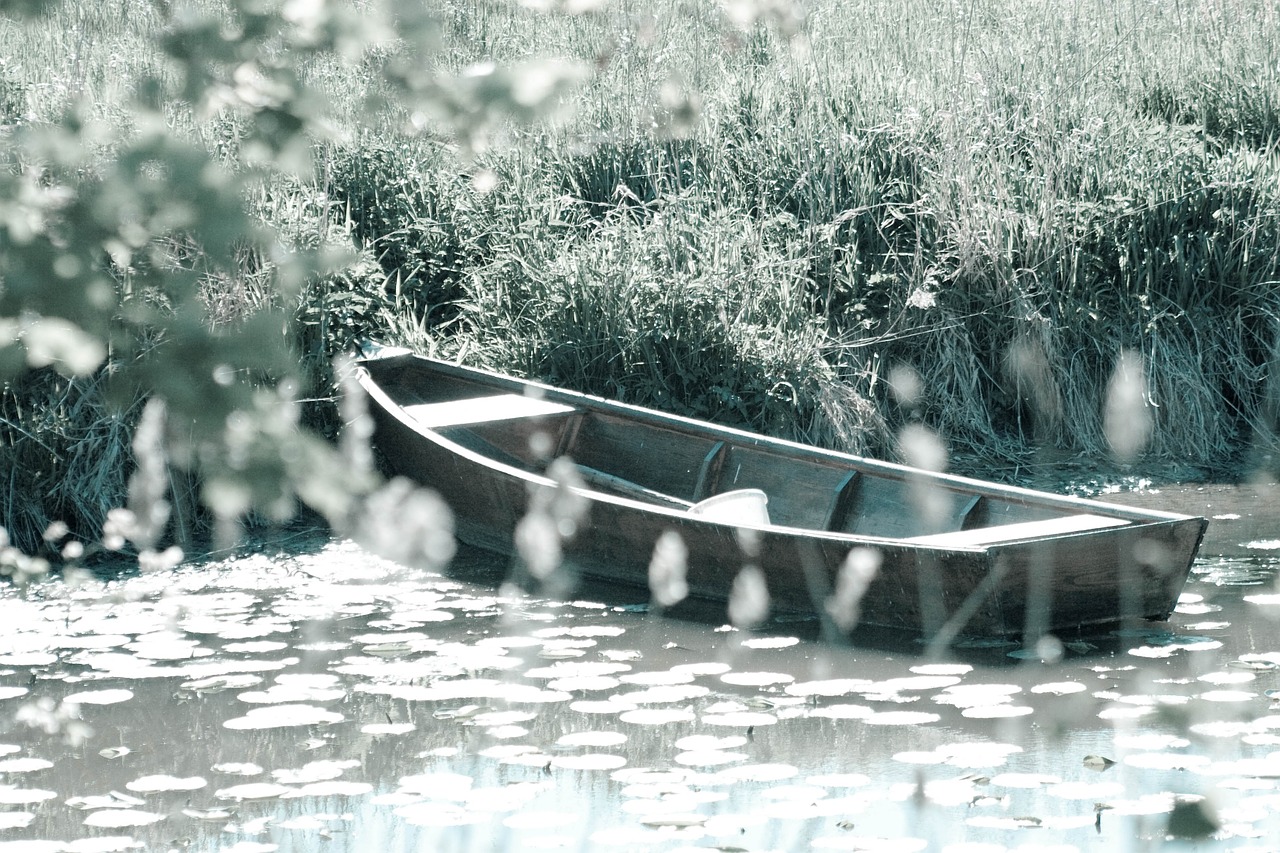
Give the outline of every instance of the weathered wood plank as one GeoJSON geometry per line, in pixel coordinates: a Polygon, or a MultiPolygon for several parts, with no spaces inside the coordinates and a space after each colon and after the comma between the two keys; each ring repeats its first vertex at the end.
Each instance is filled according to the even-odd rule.
{"type": "Polygon", "coordinates": [[[425,427],[433,429],[448,427],[568,413],[574,410],[572,406],[522,394],[501,394],[442,402],[405,405],[404,411],[425,427]]]}
{"type": "Polygon", "coordinates": [[[620,477],[583,465],[575,465],[575,469],[588,487],[615,493],[622,496],[644,501],[671,508],[687,510],[694,506],[693,502],[650,489],[620,477]]]}
{"type": "Polygon", "coordinates": [[[1042,520],[968,529],[906,538],[909,543],[939,546],[978,547],[1003,542],[1042,538],[1103,529],[1113,527],[1126,526],[1129,522],[1125,520],[1088,514],[1077,514],[1042,520]]]}

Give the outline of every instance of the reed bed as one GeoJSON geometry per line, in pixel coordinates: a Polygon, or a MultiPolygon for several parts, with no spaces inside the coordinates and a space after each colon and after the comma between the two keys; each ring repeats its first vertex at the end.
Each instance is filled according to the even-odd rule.
{"type": "MultiPolygon", "coordinates": [[[[695,4],[610,2],[578,15],[486,0],[440,0],[429,5],[440,23],[438,55],[413,60],[443,73],[490,61],[523,67],[535,84],[543,57],[579,62],[581,82],[554,112],[518,124],[486,111],[482,95],[460,83],[458,101],[472,122],[455,138],[395,100],[395,87],[377,73],[403,46],[370,53],[359,75],[316,59],[306,79],[325,96],[332,132],[314,143],[315,174],[256,188],[247,203],[293,247],[355,246],[348,269],[304,287],[293,333],[323,384],[329,356],[370,335],[620,398],[859,452],[892,457],[901,427],[922,422],[940,434],[969,470],[1009,477],[1043,455],[1114,461],[1106,420],[1108,387],[1124,354],[1138,356],[1149,436],[1132,464],[1175,464],[1181,472],[1275,473],[1280,299],[1280,42],[1280,7],[1267,0],[1207,4],[985,0],[695,4]],[[904,369],[919,380],[909,400],[893,390],[904,369]]],[[[107,121],[129,122],[124,93],[132,80],[169,73],[148,45],[165,29],[163,6],[64,3],[58,27],[0,32],[0,104],[9,122],[47,122],[78,86],[107,121]]],[[[235,163],[240,136],[233,115],[199,116],[175,98],[165,112],[224,162],[235,163]]],[[[256,258],[240,282],[210,282],[210,301],[231,316],[238,293],[262,297],[263,259],[256,258]]],[[[33,408],[23,406],[6,448],[28,442],[33,408]]]]}

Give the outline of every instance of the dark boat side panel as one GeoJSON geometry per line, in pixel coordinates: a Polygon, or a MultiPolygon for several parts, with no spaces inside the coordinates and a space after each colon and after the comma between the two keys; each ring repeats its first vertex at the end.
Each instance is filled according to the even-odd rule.
{"type": "Polygon", "coordinates": [[[995,548],[996,559],[1008,569],[1000,594],[1005,600],[1026,602],[1024,622],[1043,631],[1067,621],[1083,626],[1104,625],[1123,619],[1168,619],[1188,577],[1189,562],[1199,543],[1206,522],[1190,517],[1182,522],[1149,524],[1116,529],[1107,537],[1076,535],[1038,543],[1026,543],[995,548]]]}
{"type": "Polygon", "coordinates": [[[574,462],[607,472],[652,490],[688,500],[694,500],[694,493],[704,464],[717,442],[711,438],[688,435],[674,429],[646,424],[637,424],[609,414],[588,413],[578,429],[574,440],[565,452],[574,462]]]}
{"type": "Polygon", "coordinates": [[[766,448],[735,446],[727,450],[712,491],[717,493],[746,488],[759,488],[769,496],[768,510],[771,520],[777,524],[821,530],[825,528],[831,504],[848,473],[848,469],[824,463],[818,460],[790,459],[766,448]]]}

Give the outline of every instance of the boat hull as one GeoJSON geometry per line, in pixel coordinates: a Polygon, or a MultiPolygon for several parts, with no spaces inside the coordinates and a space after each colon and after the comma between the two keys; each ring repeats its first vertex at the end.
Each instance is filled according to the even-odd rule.
{"type": "MultiPolygon", "coordinates": [[[[1068,635],[1092,630],[1128,619],[1166,619],[1173,610],[1205,528],[1204,519],[1107,507],[1127,517],[1112,527],[1020,541],[958,547],[779,525],[740,527],[699,517],[677,506],[657,506],[630,497],[600,492],[574,479],[564,482],[484,456],[472,443],[422,425],[384,387],[394,376],[402,385],[429,382],[435,370],[466,370],[415,358],[399,367],[369,363],[362,379],[374,400],[375,442],[391,471],[437,490],[454,511],[456,535],[462,542],[519,559],[515,530],[558,489],[567,489],[579,498],[571,526],[555,520],[562,542],[560,578],[566,572],[646,588],[655,545],[664,534],[675,532],[687,550],[685,579],[691,596],[728,601],[739,573],[749,564],[762,570],[772,611],[818,615],[829,627],[848,628],[851,614],[828,607],[852,551],[873,555],[877,568],[858,604],[857,625],[903,630],[945,640],[959,636],[1068,635]]],[[[674,418],[680,428],[774,444],[771,440],[674,418]]],[[[1046,506],[1101,512],[1101,504],[1045,495],[1046,506]]],[[[619,407],[593,398],[553,392],[576,411],[602,403],[614,415],[619,407]]],[[[498,391],[526,386],[521,381],[477,372],[479,379],[492,378],[498,391]]],[[[820,458],[834,463],[869,464],[864,460],[823,451],[820,458]]],[[[1014,497],[1029,504],[1032,493],[1017,492],[1014,497]]]]}

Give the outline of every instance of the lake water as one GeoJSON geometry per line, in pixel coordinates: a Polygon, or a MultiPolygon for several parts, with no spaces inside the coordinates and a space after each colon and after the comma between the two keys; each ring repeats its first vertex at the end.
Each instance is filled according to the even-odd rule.
{"type": "Polygon", "coordinates": [[[228,559],[74,588],[52,581],[22,595],[6,587],[0,608],[0,851],[228,850],[232,851],[817,850],[1154,850],[1168,834],[1213,833],[1196,850],[1276,850],[1280,834],[1280,525],[1269,489],[1192,487],[1114,498],[1215,517],[1200,560],[1172,622],[1067,642],[1060,658],[1047,663],[1011,647],[968,642],[942,659],[926,658],[922,645],[899,638],[869,638],[853,648],[819,644],[805,622],[773,622],[754,634],[731,630],[714,610],[678,620],[646,613],[636,592],[595,588],[560,603],[500,592],[504,564],[464,550],[448,579],[383,562],[347,542],[298,538],[228,559]]]}

